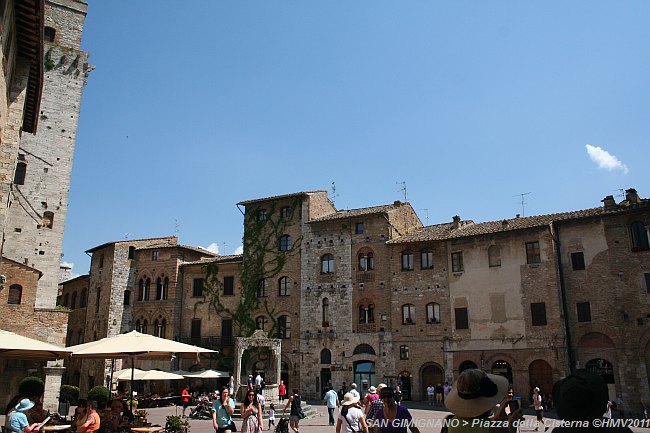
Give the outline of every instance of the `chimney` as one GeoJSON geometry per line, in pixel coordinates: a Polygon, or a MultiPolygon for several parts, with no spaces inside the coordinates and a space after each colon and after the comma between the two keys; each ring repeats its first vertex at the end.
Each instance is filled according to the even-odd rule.
{"type": "Polygon", "coordinates": [[[400,207],[402,204],[402,202],[398,200],[394,201],[393,205],[396,207],[400,207]]]}
{"type": "Polygon", "coordinates": [[[634,188],[630,188],[625,191],[626,193],[626,199],[629,203],[630,204],[637,204],[641,202],[641,200],[637,192],[634,188]]]}
{"type": "Polygon", "coordinates": [[[460,223],[461,219],[460,216],[456,215],[454,217],[453,215],[453,220],[452,227],[453,229],[457,229],[460,227],[460,223]]]}
{"type": "Polygon", "coordinates": [[[600,201],[604,203],[604,209],[607,210],[614,210],[618,207],[614,199],[613,195],[608,195],[602,200],[600,201]]]}

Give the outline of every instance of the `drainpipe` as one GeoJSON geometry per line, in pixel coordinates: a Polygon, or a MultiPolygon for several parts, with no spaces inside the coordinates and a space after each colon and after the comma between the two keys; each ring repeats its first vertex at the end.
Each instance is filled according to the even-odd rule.
{"type": "Polygon", "coordinates": [[[562,260],[560,240],[559,231],[559,227],[555,226],[554,222],[549,223],[549,230],[555,245],[556,255],[556,263],[558,272],[560,295],[564,325],[566,348],[566,355],[569,366],[569,373],[574,370],[574,364],[571,340],[571,332],[568,311],[567,299],[562,260]]]}

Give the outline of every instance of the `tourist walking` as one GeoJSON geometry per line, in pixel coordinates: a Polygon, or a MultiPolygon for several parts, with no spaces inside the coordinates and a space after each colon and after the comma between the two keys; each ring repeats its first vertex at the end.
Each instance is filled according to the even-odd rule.
{"type": "MultiPolygon", "coordinates": [[[[368,407],[365,408],[366,423],[371,429],[376,416],[376,414],[380,412],[383,407],[383,403],[381,399],[382,398],[378,398],[368,407]]],[[[387,387],[387,385],[381,382],[377,387],[378,396],[380,396],[383,389],[387,387]]]]}
{"type": "Polygon", "coordinates": [[[268,430],[271,430],[271,426],[274,426],[275,428],[275,408],[274,403],[271,403],[269,407],[268,416],[269,426],[268,430]]]}
{"type": "Polygon", "coordinates": [[[367,425],[365,421],[365,417],[362,411],[358,406],[359,398],[355,396],[350,392],[344,395],[344,399],[341,403],[342,407],[336,425],[336,433],[341,433],[342,431],[345,433],[369,433],[367,425]]]}
{"type": "Polygon", "coordinates": [[[434,405],[435,393],[435,387],[431,383],[427,388],[428,403],[431,407],[432,406],[434,405]]]}
{"type": "Polygon", "coordinates": [[[214,401],[211,412],[212,412],[213,427],[217,433],[232,433],[236,431],[232,416],[235,410],[235,405],[234,401],[230,396],[230,390],[224,387],[221,390],[219,397],[214,401]]]}
{"type": "Polygon", "coordinates": [[[255,390],[247,390],[247,392],[243,402],[242,402],[240,411],[243,420],[242,423],[242,433],[260,433],[263,425],[262,418],[262,411],[255,390]]]}
{"type": "Polygon", "coordinates": [[[338,394],[331,386],[324,396],[324,402],[327,406],[329,419],[329,425],[332,426],[335,424],[334,413],[335,409],[340,406],[340,401],[338,397],[338,394]]]}
{"type": "Polygon", "coordinates": [[[185,413],[188,406],[190,405],[191,397],[189,390],[189,386],[186,385],[183,389],[181,393],[182,403],[182,417],[186,417],[185,413]]]}
{"type": "Polygon", "coordinates": [[[540,388],[536,386],[533,390],[533,404],[531,405],[534,409],[536,414],[537,424],[534,430],[537,432],[540,424],[543,426],[543,411],[542,396],[540,392],[540,388]]]}
{"type": "Polygon", "coordinates": [[[356,383],[352,383],[351,385],[351,389],[349,391],[352,395],[358,399],[360,399],[360,395],[357,389],[357,385],[356,383]]]}
{"type": "Polygon", "coordinates": [[[292,429],[295,433],[299,433],[299,421],[305,417],[301,407],[301,397],[298,389],[293,389],[292,394],[289,398],[285,406],[284,410],[286,413],[286,409],[290,407],[289,424],[292,429]]]}

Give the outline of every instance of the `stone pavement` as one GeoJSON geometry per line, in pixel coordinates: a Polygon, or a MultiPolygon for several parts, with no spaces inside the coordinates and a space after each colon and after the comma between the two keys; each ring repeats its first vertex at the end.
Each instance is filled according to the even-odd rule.
{"type": "MultiPolygon", "coordinates": [[[[405,402],[413,417],[419,425],[421,433],[440,433],[440,422],[450,413],[439,408],[428,406],[424,403],[412,402],[405,402]]],[[[328,421],[327,409],[324,405],[310,402],[311,406],[317,411],[317,416],[300,421],[300,433],[335,433],[335,427],[329,426],[328,421]]],[[[148,421],[154,424],[165,425],[165,416],[170,415],[180,415],[183,408],[171,406],[169,407],[148,409],[148,421]]],[[[214,433],[211,420],[196,420],[188,419],[190,426],[190,433],[214,433]]],[[[525,414],[526,424],[518,429],[521,433],[534,432],[535,424],[535,417],[531,410],[529,414],[525,414]]],[[[650,433],[650,429],[633,427],[632,431],[640,433],[650,433]]],[[[545,418],[546,426],[551,426],[555,420],[551,418],[545,418]]],[[[276,423],[283,414],[279,410],[276,414],[276,423]]],[[[241,420],[236,420],[237,429],[241,428],[241,420]]],[[[264,427],[268,430],[268,420],[264,418],[264,427]]],[[[540,432],[545,431],[541,427],[540,432]]],[[[547,431],[551,433],[552,428],[547,431]]],[[[293,433],[291,429],[288,433],[293,433]]]]}

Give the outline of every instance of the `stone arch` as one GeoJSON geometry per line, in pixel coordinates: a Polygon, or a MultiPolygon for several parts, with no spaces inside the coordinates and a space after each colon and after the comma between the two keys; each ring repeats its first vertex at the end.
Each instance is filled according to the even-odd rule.
{"type": "Polygon", "coordinates": [[[353,352],[353,355],[362,355],[360,354],[369,355],[376,355],[376,352],[372,346],[368,344],[364,343],[363,343],[356,346],[353,352]]]}
{"type": "Polygon", "coordinates": [[[241,361],[245,350],[252,348],[268,348],[271,352],[271,356],[268,360],[267,365],[271,366],[269,373],[265,378],[266,386],[264,390],[265,397],[270,397],[272,401],[278,399],[278,386],[281,375],[281,364],[282,360],[281,353],[281,339],[275,339],[269,338],[263,330],[257,330],[249,337],[235,337],[234,354],[235,354],[234,379],[237,381],[238,389],[245,385],[247,381],[242,380],[242,366],[241,361]]]}
{"type": "Polygon", "coordinates": [[[550,394],[554,383],[552,367],[548,362],[542,359],[537,359],[530,363],[528,368],[529,382],[529,388],[538,387],[540,388],[542,394],[550,394]]]}
{"type": "Polygon", "coordinates": [[[604,333],[596,332],[585,333],[578,341],[576,361],[580,368],[584,368],[587,362],[592,359],[601,358],[613,363],[616,361],[616,346],[610,337],[604,333]]]}
{"type": "Polygon", "coordinates": [[[425,400],[427,395],[427,388],[431,383],[435,388],[439,383],[442,384],[444,383],[444,369],[438,364],[434,362],[430,362],[425,364],[421,367],[419,377],[421,378],[420,389],[420,395],[422,400],[425,400]]]}

